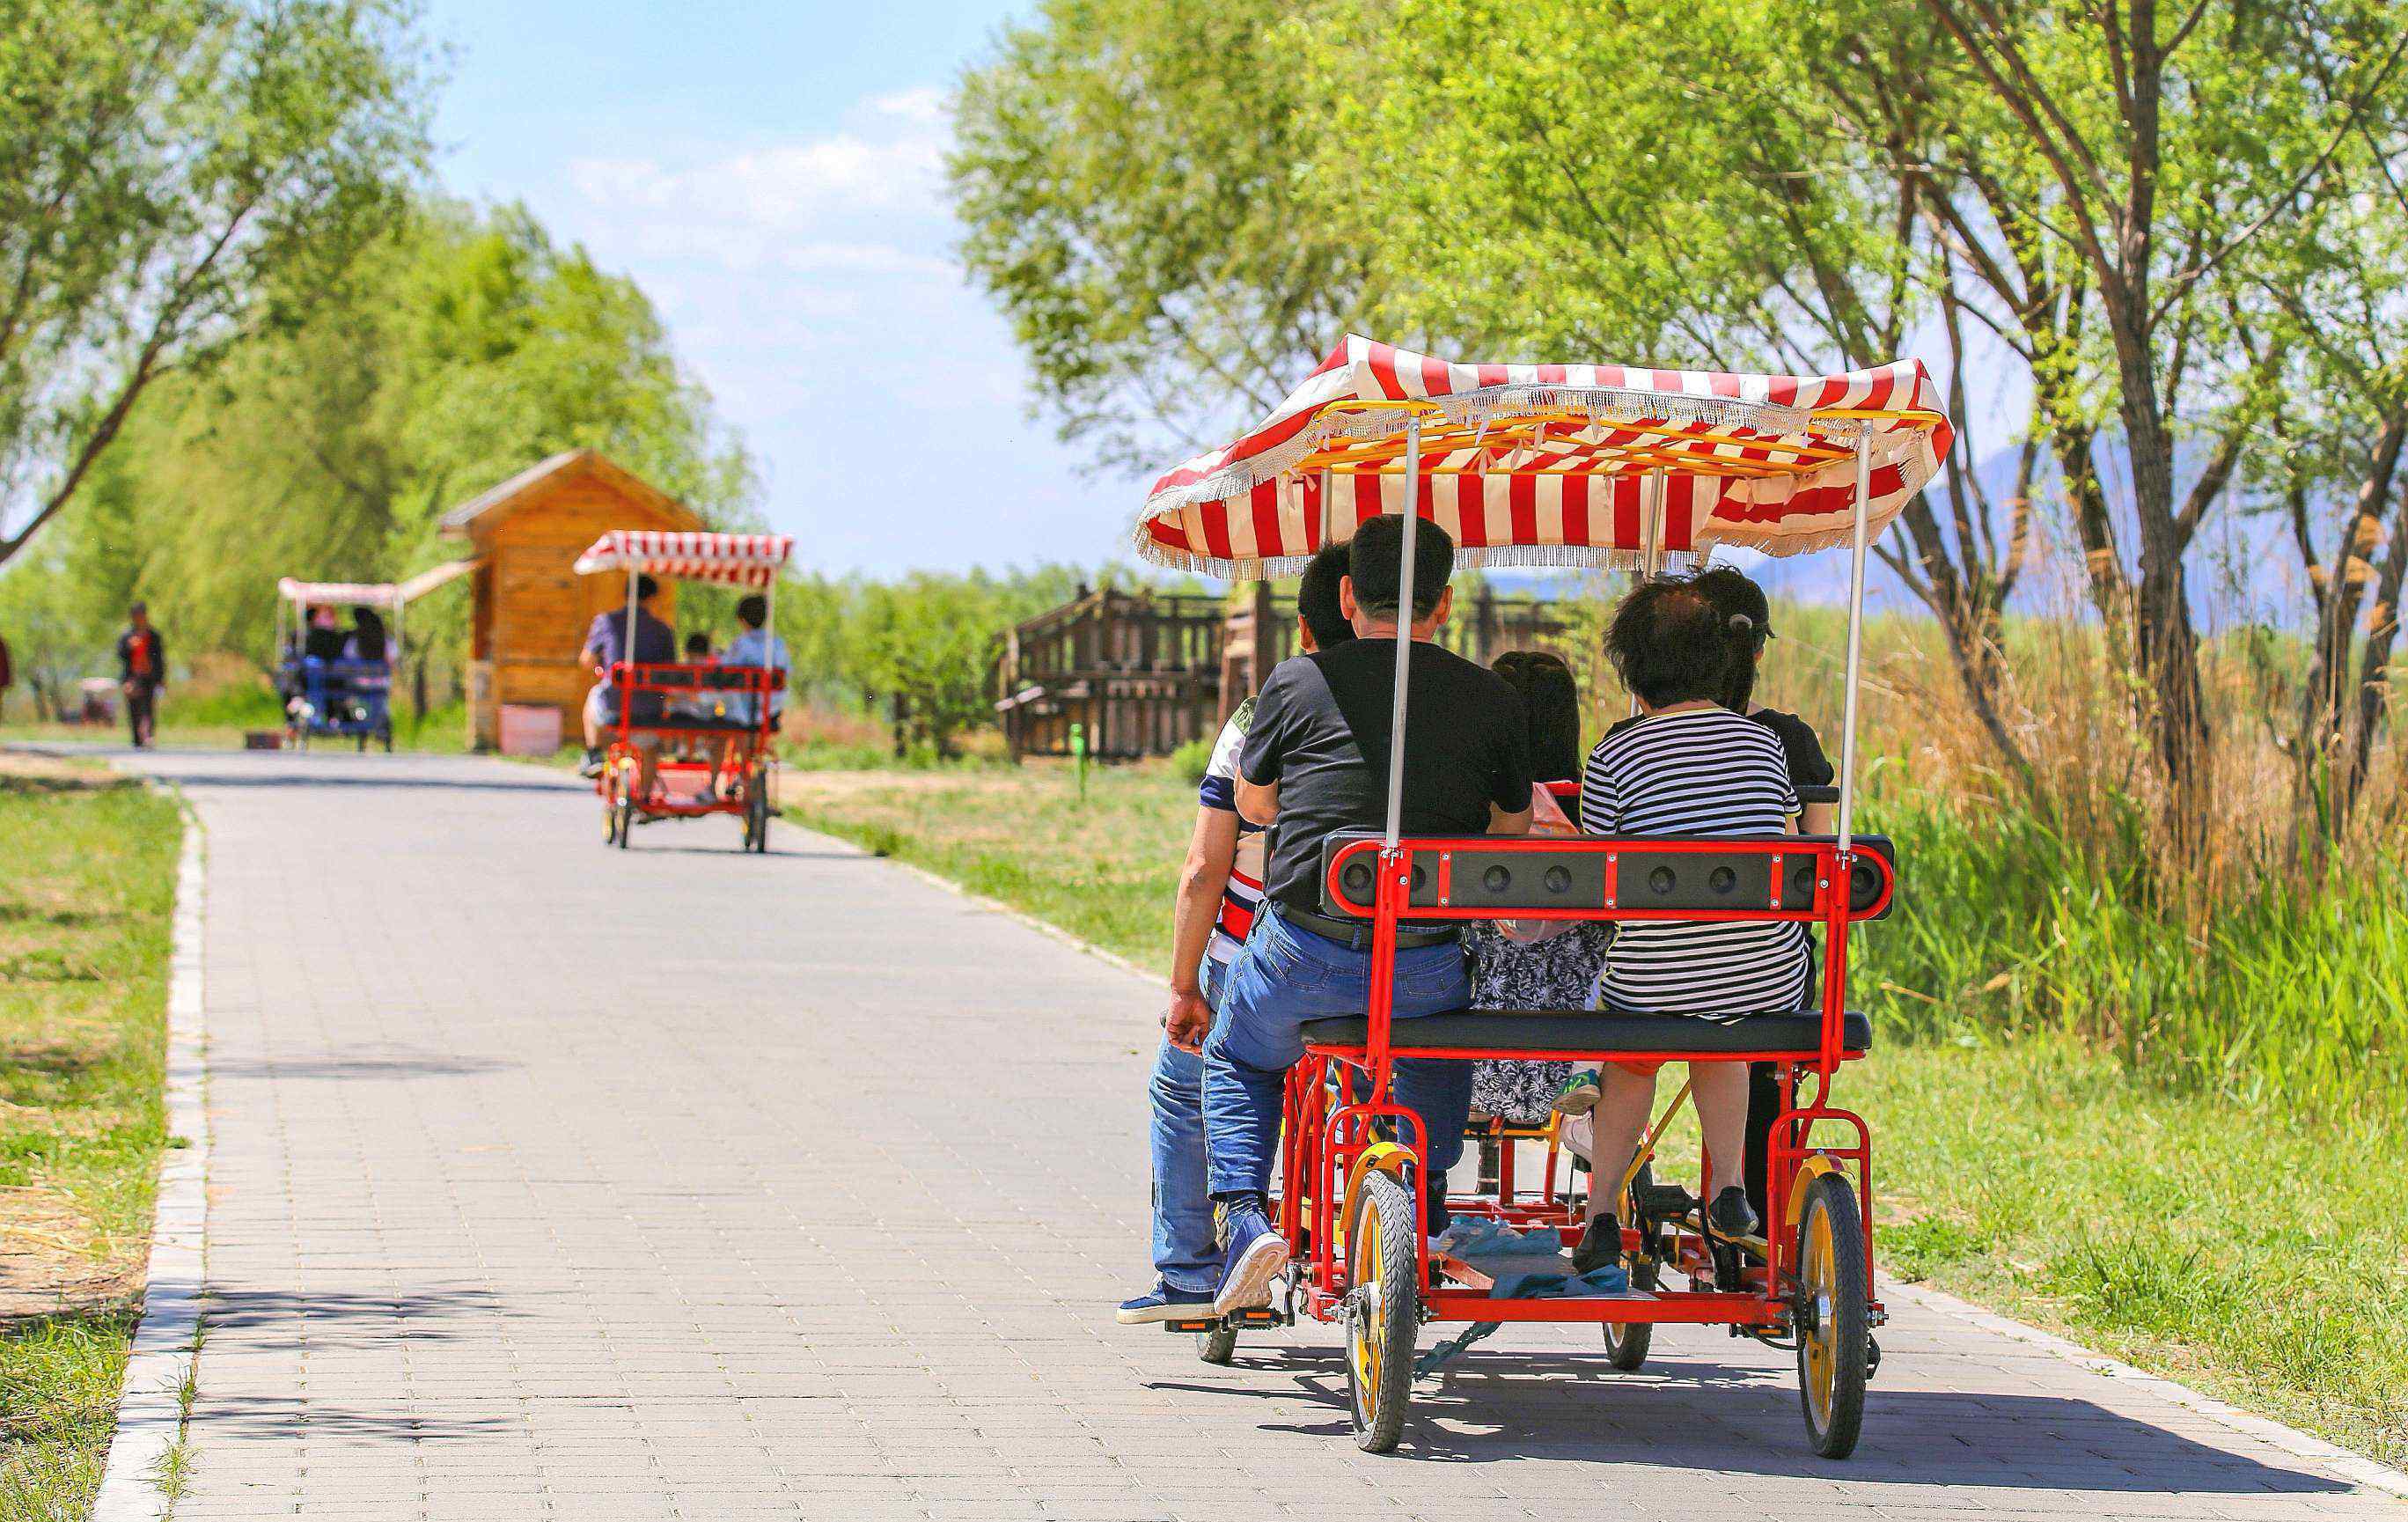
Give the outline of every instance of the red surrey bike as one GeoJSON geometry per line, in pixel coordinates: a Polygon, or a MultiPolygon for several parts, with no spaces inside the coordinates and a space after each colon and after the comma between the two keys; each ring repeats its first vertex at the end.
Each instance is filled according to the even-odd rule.
{"type": "MultiPolygon", "coordinates": [[[[1855,831],[1856,716],[1867,545],[1940,469],[1954,438],[1936,387],[1913,360],[1832,377],[1746,376],[1614,366],[1452,364],[1350,336],[1313,377],[1252,434],[1161,477],[1138,524],[1140,553],[1163,564],[1234,577],[1283,574],[1381,512],[1405,516],[1403,603],[1412,603],[1414,524],[1427,518],[1451,531],[1465,564],[1623,565],[1647,573],[1723,544],[1782,556],[1842,544],[1850,551],[1849,617],[1837,833],[1760,840],[1406,839],[1399,832],[1411,639],[1398,640],[1385,828],[1325,843],[1323,912],[1370,921],[1374,940],[1367,1011],[1305,1026],[1306,1053],[1287,1076],[1277,1219],[1292,1255],[1283,1298],[1271,1308],[1171,1327],[1199,1334],[1204,1357],[1226,1362],[1240,1328],[1312,1318],[1343,1326],[1355,1442],[1370,1452],[1394,1448],[1404,1429],[1422,1324],[1597,1324],[1612,1368],[1640,1369],[1658,1324],[1713,1324],[1795,1351],[1808,1436],[1818,1454],[1845,1457],[1856,1444],[1884,1311],[1873,1290],[1871,1136],[1863,1119],[1831,1101],[1838,1072],[1870,1048],[1870,1022],[1846,1003],[1851,929],[1889,911],[1897,881],[1891,843],[1855,831]],[[1615,1194],[1627,1291],[1509,1299],[1498,1260],[1431,1248],[1422,1186],[1427,1149],[1418,1118],[1393,1099],[1398,1058],[1770,1063],[1784,1101],[1768,1141],[1769,1216],[1757,1237],[1733,1243],[1706,1233],[1701,1192],[1655,1181],[1651,1165],[1684,1085],[1626,1168],[1590,1178],[1615,1194]],[[1825,936],[1818,1005],[1714,1020],[1570,1010],[1474,1011],[1400,1021],[1391,1018],[1398,924],[1490,918],[1817,924],[1825,936]]],[[[1519,1189],[1507,1147],[1495,1191],[1449,1199],[1452,1213],[1491,1219],[1557,1251],[1577,1240],[1586,1211],[1557,1184],[1552,1128],[1515,1135],[1549,1142],[1545,1184],[1519,1189]]]]}
{"type": "MultiPolygon", "coordinates": [[[[619,662],[609,668],[616,710],[596,791],[603,802],[604,843],[625,849],[637,824],[724,813],[742,819],[742,850],[766,854],[774,805],[779,701],[787,673],[774,667],[619,662]]],[[[792,551],[786,536],[621,530],[604,534],[574,565],[579,575],[624,571],[628,579],[627,627],[636,627],[638,580],[645,575],[752,587],[773,599],[776,576],[792,551]]],[[[773,600],[763,628],[775,630],[773,600]]]]}

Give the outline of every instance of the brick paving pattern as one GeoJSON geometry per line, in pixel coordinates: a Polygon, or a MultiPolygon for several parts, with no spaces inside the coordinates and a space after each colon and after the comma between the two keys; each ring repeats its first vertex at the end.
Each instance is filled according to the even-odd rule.
{"type": "Polygon", "coordinates": [[[186,787],[208,831],[208,984],[212,1128],[208,1326],[191,1425],[194,1480],[177,1518],[989,1518],[1556,1517],[1578,1515],[1951,1518],[2403,1516],[2408,1506],[2207,1416],[1927,1309],[1904,1308],[1890,1328],[1858,1457],[1838,1465],[1807,1457],[1787,1360],[1711,1330],[1666,1328],[1647,1373],[1612,1374],[1591,1332],[1513,1328],[1422,1386],[1403,1451],[1374,1459],[1350,1446],[1335,1331],[1313,1325],[1252,1339],[1226,1370],[1199,1363],[1187,1338],[1111,1325],[1110,1305],[1145,1283],[1144,1090],[1155,987],[890,866],[785,827],[767,858],[739,855],[734,819],[644,829],[632,852],[605,851],[591,797],[544,770],[473,759],[167,754],[150,764],[186,787]]]}

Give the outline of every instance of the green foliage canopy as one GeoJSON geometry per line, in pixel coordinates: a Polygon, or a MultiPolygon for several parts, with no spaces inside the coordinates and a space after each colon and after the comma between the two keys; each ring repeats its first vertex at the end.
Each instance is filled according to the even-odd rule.
{"type": "Polygon", "coordinates": [[[13,556],[74,497],[149,387],[166,375],[200,372],[245,336],[289,318],[394,221],[423,144],[421,72],[402,0],[23,0],[0,7],[0,564],[13,556]]]}
{"type": "Polygon", "coordinates": [[[1293,69],[1275,49],[1270,28],[1297,9],[1288,0],[1043,0],[1033,22],[1005,31],[993,61],[964,78],[953,103],[956,145],[948,166],[968,274],[1000,304],[1031,364],[1038,394],[1068,439],[1088,443],[1104,464],[1154,466],[1169,450],[1202,448],[1237,417],[1267,411],[1347,328],[1364,295],[1360,240],[1299,208],[1293,172],[1304,155],[1292,106],[1293,69]]]}
{"type": "MultiPolygon", "coordinates": [[[[85,510],[69,518],[43,568],[63,577],[80,613],[64,624],[87,648],[101,639],[132,595],[146,596],[184,651],[221,649],[268,658],[276,578],[394,581],[457,553],[435,538],[441,510],[552,452],[596,447],[728,527],[750,523],[754,479],[749,457],[713,419],[706,394],[680,368],[656,313],[634,282],[598,269],[581,249],[559,246],[525,211],[510,206],[486,213],[428,202],[366,251],[300,321],[248,343],[211,373],[165,380],[93,474],[85,510]]],[[[409,614],[420,651],[454,648],[466,597],[441,593],[409,614]]],[[[0,609],[16,609],[36,595],[32,565],[0,579],[0,609]]]]}

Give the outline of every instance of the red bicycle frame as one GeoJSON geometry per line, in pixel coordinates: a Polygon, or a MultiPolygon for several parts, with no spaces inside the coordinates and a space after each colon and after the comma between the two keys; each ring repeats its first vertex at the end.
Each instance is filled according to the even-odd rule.
{"type": "MultiPolygon", "coordinates": [[[[1356,841],[1333,854],[1326,871],[1326,895],[1334,910],[1373,921],[1364,1045],[1312,1043],[1288,1082],[1282,1223],[1297,1260],[1309,1265],[1304,1301],[1315,1315],[1335,1315],[1352,1279],[1336,1243],[1340,1194],[1376,1122],[1387,1121],[1426,1172],[1427,1145],[1417,1118],[1393,1102],[1394,967],[1398,921],[1457,922],[1502,918],[1571,921],[1820,924],[1827,935],[1816,1048],[1716,1052],[1502,1048],[1470,1045],[1411,1048],[1414,1057],[1469,1059],[1770,1062],[1780,1065],[1784,1108],[1774,1123],[1769,1152],[1769,1208],[1783,1213],[1804,1160],[1816,1156],[1855,1168],[1870,1274],[1872,1185],[1869,1130],[1859,1116],[1828,1104],[1836,1070],[1855,1055],[1845,1049],[1846,971],[1850,925],[1885,912],[1895,891],[1894,869],[1883,855],[1815,840],[1671,840],[1477,837],[1356,841]],[[1476,850],[1484,855],[1603,855],[1606,902],[1602,908],[1507,909],[1453,904],[1453,854],[1476,850]],[[1763,908],[1640,909],[1617,903],[1614,869],[1622,853],[1727,856],[1770,867],[1763,908]],[[1326,1089],[1333,1069],[1360,1068],[1371,1080],[1369,1101],[1330,1108],[1326,1089]],[[1800,855],[1814,862],[1813,901],[1804,908],[1781,908],[1785,869],[1800,855]],[[1343,889],[1346,867],[1367,855],[1375,860],[1373,902],[1365,905],[1343,889]],[[1852,874],[1863,863],[1878,873],[1877,890],[1863,908],[1852,908],[1852,874]],[[1437,902],[1412,901],[1415,862],[1426,862],[1437,902]],[[1814,1145],[1817,1125],[1844,1127],[1846,1144],[1814,1145]],[[1810,1070],[1818,1082],[1812,1103],[1798,1106],[1797,1080],[1810,1070]]],[[[1778,1216],[1767,1222],[1767,1261],[1753,1290],[1660,1292],[1652,1298],[1513,1300],[1457,1290],[1431,1290],[1423,1301],[1432,1319],[1491,1321],[1698,1322],[1771,1328],[1785,1323],[1791,1247],[1778,1216]]],[[[1426,1220],[1418,1217],[1423,1284],[1430,1284],[1426,1220]]],[[[1567,1206],[1556,1227],[1569,1237],[1575,1229],[1567,1206]]],[[[1514,1213],[1533,1224],[1548,1224],[1542,1211],[1514,1213]]],[[[1474,1283],[1481,1276],[1455,1263],[1454,1276],[1474,1283]]],[[[1626,1244],[1636,1247],[1636,1231],[1626,1223],[1626,1244]]],[[[1485,1201],[1465,1201],[1468,1212],[1486,1209],[1485,1201]]]]}

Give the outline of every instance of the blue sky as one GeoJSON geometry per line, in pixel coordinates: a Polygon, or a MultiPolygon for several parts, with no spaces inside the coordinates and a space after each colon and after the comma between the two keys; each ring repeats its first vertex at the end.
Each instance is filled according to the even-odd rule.
{"type": "Polygon", "coordinates": [[[553,230],[643,284],[668,323],[678,351],[758,458],[764,507],[774,526],[798,535],[798,558],[816,568],[874,572],[1061,560],[1090,564],[1118,555],[1142,483],[1085,474],[1083,458],[1029,416],[1025,372],[1004,324],[950,260],[954,230],[940,194],[944,94],[1019,6],[974,0],[906,0],[838,7],[733,0],[429,0],[426,28],[451,52],[436,124],[441,183],[470,198],[523,200],[553,230]]]}

